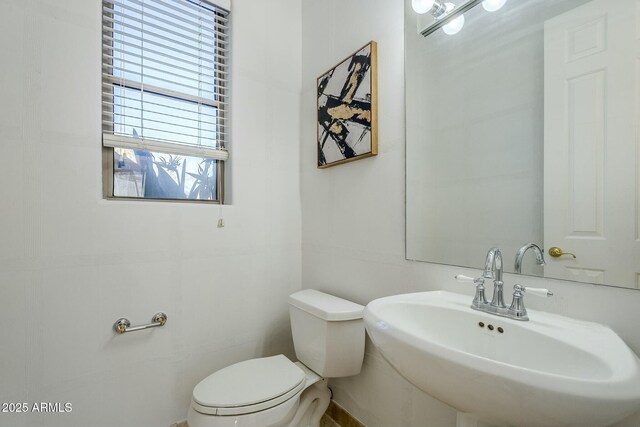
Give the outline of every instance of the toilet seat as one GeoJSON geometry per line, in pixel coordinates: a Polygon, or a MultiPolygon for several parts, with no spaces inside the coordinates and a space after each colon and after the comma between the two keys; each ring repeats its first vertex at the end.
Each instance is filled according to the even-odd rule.
{"type": "Polygon", "coordinates": [[[283,355],[254,359],[241,362],[219,370],[203,380],[194,388],[192,402],[193,409],[202,414],[215,415],[239,415],[266,410],[282,403],[294,397],[304,389],[306,381],[305,372],[283,355]]]}

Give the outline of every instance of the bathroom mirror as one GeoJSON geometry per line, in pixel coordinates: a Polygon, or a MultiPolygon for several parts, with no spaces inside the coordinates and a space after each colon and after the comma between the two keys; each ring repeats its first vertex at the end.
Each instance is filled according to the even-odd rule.
{"type": "Polygon", "coordinates": [[[425,29],[436,20],[431,12],[418,15],[411,3],[425,3],[432,8],[430,0],[405,1],[406,86],[406,254],[408,259],[482,269],[487,250],[495,245],[503,251],[505,272],[513,272],[517,250],[529,242],[543,247],[547,265],[538,265],[533,251],[527,251],[522,260],[522,274],[633,288],[640,288],[640,98],[640,2],[633,0],[518,0],[450,1],[448,13],[470,3],[476,4],[443,27],[424,36],[425,29]]]}

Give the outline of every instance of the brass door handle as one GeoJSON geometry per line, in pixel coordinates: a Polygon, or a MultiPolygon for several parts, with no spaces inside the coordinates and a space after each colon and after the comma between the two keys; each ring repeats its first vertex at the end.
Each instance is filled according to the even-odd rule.
{"type": "Polygon", "coordinates": [[[552,257],[556,258],[560,257],[564,255],[568,255],[573,257],[575,259],[577,258],[575,254],[571,253],[565,253],[561,248],[557,247],[552,247],[548,250],[548,254],[552,257]]]}

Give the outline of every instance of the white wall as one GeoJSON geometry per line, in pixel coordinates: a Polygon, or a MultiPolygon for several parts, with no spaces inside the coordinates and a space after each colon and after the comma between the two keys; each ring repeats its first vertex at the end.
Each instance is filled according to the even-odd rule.
{"type": "Polygon", "coordinates": [[[0,402],[72,402],[71,414],[0,414],[0,426],[94,427],[115,426],[163,427],[185,418],[193,386],[214,370],[243,359],[282,352],[292,354],[286,295],[300,288],[299,102],[301,48],[300,3],[294,0],[233,0],[233,87],[232,206],[224,208],[226,228],[216,229],[218,206],[191,204],[107,201],[101,197],[100,53],[101,49],[101,0],[4,0],[0,19],[0,142],[2,163],[0,178],[0,402]],[[117,337],[111,329],[114,320],[125,315],[135,324],[148,322],[153,314],[161,309],[169,315],[166,327],[117,337]]]}
{"type": "MultiPolygon", "coordinates": [[[[464,292],[471,297],[474,290],[455,283],[451,276],[465,270],[452,267],[405,261],[404,254],[405,151],[404,147],[403,0],[303,0],[303,67],[301,173],[302,214],[302,287],[320,289],[364,304],[378,297],[405,292],[437,289],[464,292]],[[376,157],[322,170],[315,168],[315,78],[371,38],[379,43],[379,144],[380,154],[376,157]]],[[[336,400],[370,427],[406,426],[425,427],[447,427],[455,425],[455,410],[431,398],[406,382],[382,358],[369,342],[363,371],[359,376],[332,381],[336,400]]],[[[639,354],[640,291],[630,290],[531,278],[526,278],[522,284],[537,286],[547,284],[557,295],[550,300],[528,299],[528,307],[608,324],[639,354]]],[[[640,416],[621,425],[630,427],[640,425],[640,416]]],[[[506,283],[513,283],[514,277],[507,274],[506,283]]],[[[483,260],[485,253],[478,253],[478,259],[483,260]]]]}

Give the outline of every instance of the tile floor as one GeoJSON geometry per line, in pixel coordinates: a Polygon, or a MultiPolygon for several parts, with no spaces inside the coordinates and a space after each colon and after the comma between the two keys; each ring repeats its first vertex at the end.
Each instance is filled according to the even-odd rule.
{"type": "Polygon", "coordinates": [[[324,414],[320,422],[320,427],[341,427],[339,424],[326,414],[324,414]]]}

